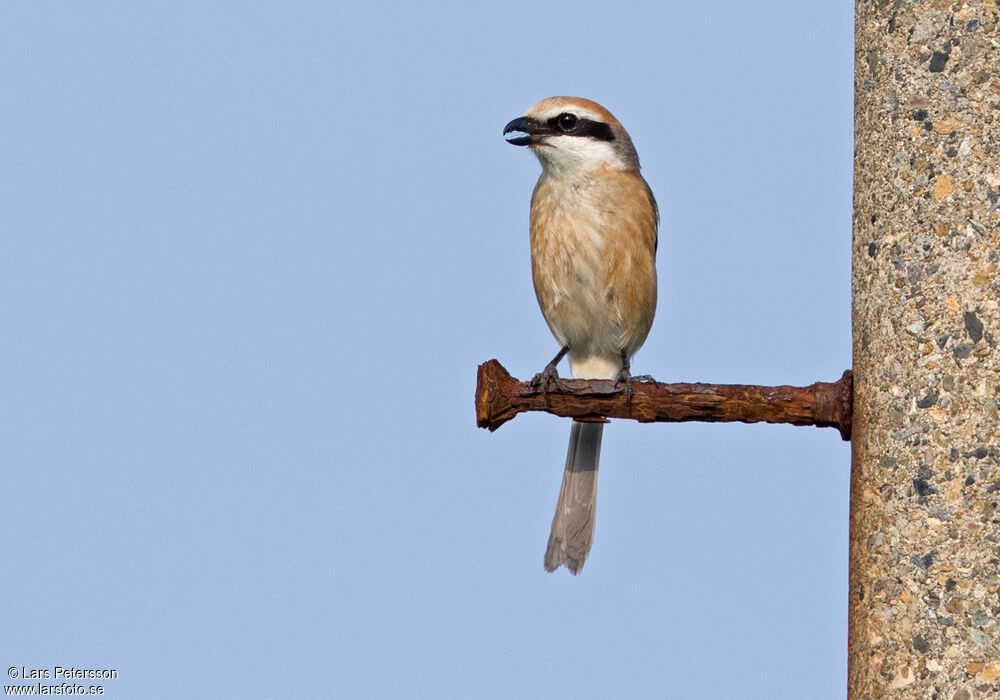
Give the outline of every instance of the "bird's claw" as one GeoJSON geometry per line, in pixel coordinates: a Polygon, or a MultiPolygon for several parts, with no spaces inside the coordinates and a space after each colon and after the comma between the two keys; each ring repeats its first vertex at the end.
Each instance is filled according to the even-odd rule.
{"type": "Polygon", "coordinates": [[[627,404],[631,404],[633,392],[632,386],[633,382],[633,378],[629,371],[628,367],[623,367],[618,374],[615,380],[615,386],[617,387],[624,383],[626,396],[627,400],[627,404]]]}
{"type": "Polygon", "coordinates": [[[549,389],[549,384],[552,383],[557,391],[562,391],[562,384],[558,372],[554,363],[549,363],[544,370],[533,377],[530,384],[536,390],[540,388],[543,393],[547,393],[549,389]]]}

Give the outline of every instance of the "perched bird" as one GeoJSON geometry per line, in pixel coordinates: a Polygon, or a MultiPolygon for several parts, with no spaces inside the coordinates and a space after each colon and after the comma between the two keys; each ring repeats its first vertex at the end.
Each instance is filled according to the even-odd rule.
{"type": "MultiPolygon", "coordinates": [[[[533,382],[545,389],[551,381],[558,384],[557,363],[568,353],[573,378],[612,379],[631,390],[630,358],[644,342],[652,324],[657,299],[655,261],[659,217],[656,200],[640,172],[639,158],[627,132],[613,115],[594,101],[573,97],[551,97],[538,102],[503,128],[510,144],[530,147],[543,167],[532,195],[530,214],[530,243],[534,288],[542,313],[561,350],[533,382]]],[[[582,569],[593,540],[598,468],[603,422],[573,422],[564,474],[544,561],[545,569],[551,572],[563,564],[575,575],[582,569]]]]}

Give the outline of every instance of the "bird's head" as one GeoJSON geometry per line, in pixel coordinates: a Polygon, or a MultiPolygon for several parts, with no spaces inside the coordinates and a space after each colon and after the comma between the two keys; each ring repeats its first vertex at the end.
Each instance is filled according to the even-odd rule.
{"type": "Polygon", "coordinates": [[[540,160],[544,169],[555,175],[592,170],[605,165],[618,170],[639,171],[639,160],[629,135],[615,117],[598,103],[578,97],[552,97],[543,100],[530,107],[523,116],[509,122],[504,129],[503,134],[520,133],[506,140],[513,145],[529,146],[540,160]]]}

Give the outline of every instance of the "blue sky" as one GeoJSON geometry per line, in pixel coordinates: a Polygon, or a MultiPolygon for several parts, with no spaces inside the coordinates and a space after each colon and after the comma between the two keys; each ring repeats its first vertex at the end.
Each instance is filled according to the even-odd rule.
{"type": "Polygon", "coordinates": [[[526,219],[538,163],[500,137],[503,125],[540,98],[564,93],[596,99],[616,114],[632,135],[661,210],[658,316],[632,370],[664,380],[798,385],[837,379],[850,362],[850,277],[853,6],[781,2],[499,5],[495,3],[18,3],[0,11],[0,158],[0,445],[3,584],[0,660],[13,667],[117,668],[106,697],[575,697],[840,698],[845,694],[849,449],[835,430],[755,425],[640,425],[616,420],[605,431],[595,546],[581,576],[543,572],[542,559],[565,456],[570,423],[544,414],[525,414],[492,435],[474,427],[473,394],[477,364],[494,357],[522,379],[540,370],[557,349],[533,300],[526,219]]]}

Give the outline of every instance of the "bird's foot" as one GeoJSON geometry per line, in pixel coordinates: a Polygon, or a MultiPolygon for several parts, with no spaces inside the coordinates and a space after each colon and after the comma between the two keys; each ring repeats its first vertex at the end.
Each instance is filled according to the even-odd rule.
{"type": "Polygon", "coordinates": [[[553,359],[546,366],[543,371],[535,375],[529,384],[535,389],[541,388],[543,393],[547,393],[549,388],[549,382],[553,383],[557,391],[562,391],[562,384],[557,371],[557,365],[567,353],[569,349],[568,346],[563,346],[553,359]]]}
{"type": "Polygon", "coordinates": [[[622,367],[615,380],[615,386],[617,387],[622,384],[624,384],[628,404],[631,404],[633,392],[632,386],[633,382],[633,378],[627,365],[622,367]]]}
{"type": "Polygon", "coordinates": [[[557,371],[555,363],[549,363],[542,372],[535,375],[530,382],[533,389],[540,389],[544,393],[548,393],[550,381],[557,391],[562,391],[562,383],[557,371]]]}

